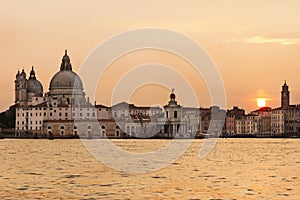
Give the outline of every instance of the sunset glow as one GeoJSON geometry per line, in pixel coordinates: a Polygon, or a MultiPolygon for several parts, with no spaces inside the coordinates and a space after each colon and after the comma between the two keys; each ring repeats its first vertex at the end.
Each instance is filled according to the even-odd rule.
{"type": "Polygon", "coordinates": [[[266,106],[266,103],[267,99],[265,98],[258,98],[256,99],[258,107],[260,107],[261,108],[266,106]]]}

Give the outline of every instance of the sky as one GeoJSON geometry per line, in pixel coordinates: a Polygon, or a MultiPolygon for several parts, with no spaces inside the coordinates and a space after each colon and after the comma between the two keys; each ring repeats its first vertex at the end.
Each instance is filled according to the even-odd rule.
{"type": "MultiPolygon", "coordinates": [[[[218,68],[223,81],[226,94],[227,108],[234,106],[242,107],[248,112],[257,108],[256,98],[268,98],[267,106],[274,107],[280,106],[280,91],[285,79],[290,87],[292,104],[300,104],[300,83],[298,74],[300,65],[300,1],[296,0],[247,0],[243,1],[237,0],[193,0],[187,1],[163,0],[143,1],[133,0],[129,1],[73,0],[18,0],[0,0],[0,58],[1,62],[0,85],[0,111],[5,110],[14,103],[14,82],[16,71],[24,68],[28,75],[34,65],[37,78],[44,86],[44,92],[48,91],[51,78],[59,69],[64,50],[68,49],[74,72],[78,71],[91,52],[102,42],[119,33],[138,28],[151,27],[173,30],[191,38],[201,45],[218,68]]],[[[97,92],[91,99],[99,104],[110,105],[112,91],[116,83],[129,71],[140,65],[147,63],[162,63],[174,68],[189,81],[196,93],[199,103],[203,107],[209,107],[211,102],[208,90],[202,77],[195,74],[190,65],[180,58],[167,52],[144,50],[122,56],[113,63],[99,82],[97,92]]],[[[129,101],[138,105],[167,104],[170,89],[158,84],[142,86],[132,92],[129,101]]]]}

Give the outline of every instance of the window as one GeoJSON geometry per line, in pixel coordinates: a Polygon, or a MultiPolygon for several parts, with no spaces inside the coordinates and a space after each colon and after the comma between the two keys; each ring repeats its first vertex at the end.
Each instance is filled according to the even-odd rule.
{"type": "Polygon", "coordinates": [[[119,126],[116,126],[116,137],[119,137],[120,135],[120,131],[119,128],[120,130],[119,126]]]}
{"type": "Polygon", "coordinates": [[[63,135],[64,135],[64,130],[65,128],[62,124],[60,127],[60,134],[63,135]]]}
{"type": "Polygon", "coordinates": [[[174,111],[174,118],[177,118],[177,111],[174,111]]]}
{"type": "Polygon", "coordinates": [[[101,127],[101,135],[104,136],[105,136],[106,132],[105,131],[105,126],[103,124],[101,127]]]}
{"type": "Polygon", "coordinates": [[[92,130],[90,129],[92,129],[90,125],[87,126],[87,131],[88,137],[92,137],[92,130]]]}

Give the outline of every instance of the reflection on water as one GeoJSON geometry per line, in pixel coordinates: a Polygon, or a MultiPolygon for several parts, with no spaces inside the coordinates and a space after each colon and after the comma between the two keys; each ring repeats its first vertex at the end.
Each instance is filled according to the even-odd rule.
{"type": "MultiPolygon", "coordinates": [[[[0,173],[0,199],[7,199],[296,199],[300,199],[300,140],[296,139],[219,139],[215,149],[205,158],[200,160],[198,156],[203,140],[195,140],[192,145],[184,155],[169,166],[157,171],[141,174],[131,174],[112,169],[102,164],[92,157],[79,140],[5,140],[0,141],[1,168],[0,173]]],[[[115,144],[124,149],[135,152],[147,152],[168,144],[170,140],[114,140],[115,144]]]]}

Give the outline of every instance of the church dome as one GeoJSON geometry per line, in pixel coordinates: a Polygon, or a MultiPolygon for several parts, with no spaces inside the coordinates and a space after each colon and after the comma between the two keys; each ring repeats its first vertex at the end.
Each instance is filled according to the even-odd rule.
{"type": "Polygon", "coordinates": [[[62,70],[64,71],[60,71],[55,74],[50,83],[50,90],[57,89],[62,89],[66,88],[75,89],[83,89],[83,85],[81,80],[80,78],[75,72],[67,70],[62,70]]]}
{"type": "Polygon", "coordinates": [[[34,93],[38,96],[43,96],[43,87],[42,85],[38,80],[34,79],[29,79],[27,82],[27,92],[30,93],[34,93]]]}
{"type": "Polygon", "coordinates": [[[83,85],[81,80],[79,76],[74,72],[72,70],[72,66],[70,62],[70,59],[67,53],[67,50],[65,50],[65,54],[62,59],[61,68],[60,66],[60,71],[55,74],[50,82],[50,91],[54,89],[83,89],[83,85]]]}
{"type": "Polygon", "coordinates": [[[72,67],[69,56],[68,57],[67,50],[65,50],[65,53],[62,59],[61,65],[60,67],[60,71],[56,73],[50,81],[49,96],[52,96],[64,101],[63,99],[71,99],[75,98],[76,99],[80,102],[84,101],[85,94],[83,91],[83,86],[82,82],[80,78],[76,73],[72,71],[72,67]]]}
{"type": "Polygon", "coordinates": [[[35,74],[33,67],[32,68],[32,69],[30,73],[30,76],[27,82],[27,92],[29,93],[33,93],[37,96],[43,96],[43,87],[41,83],[36,79],[35,74]]]}

